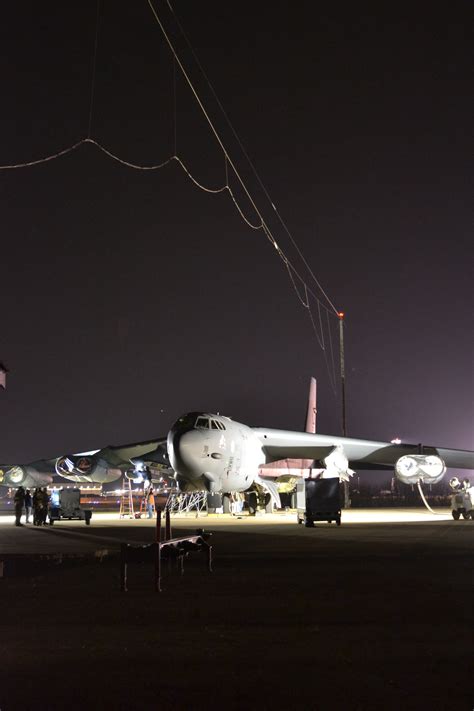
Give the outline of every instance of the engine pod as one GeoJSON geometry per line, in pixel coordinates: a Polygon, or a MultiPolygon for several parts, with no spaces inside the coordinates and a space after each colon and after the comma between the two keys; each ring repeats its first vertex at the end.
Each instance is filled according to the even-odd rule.
{"type": "Polygon", "coordinates": [[[440,457],[433,455],[406,455],[398,459],[395,465],[395,472],[398,479],[407,484],[416,484],[420,482],[428,484],[435,484],[441,481],[446,471],[446,467],[444,462],[440,457]]]}

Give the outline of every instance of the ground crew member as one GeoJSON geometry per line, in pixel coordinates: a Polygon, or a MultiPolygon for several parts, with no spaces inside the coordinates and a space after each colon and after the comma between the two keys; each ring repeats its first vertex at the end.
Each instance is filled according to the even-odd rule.
{"type": "Polygon", "coordinates": [[[41,498],[41,516],[40,525],[47,525],[46,521],[48,512],[48,507],[50,498],[47,491],[46,487],[44,487],[40,490],[41,498]]]}
{"type": "Polygon", "coordinates": [[[25,491],[21,485],[17,490],[14,496],[15,518],[15,526],[22,526],[21,521],[21,517],[23,510],[25,499],[25,491]]]}
{"type": "Polygon", "coordinates": [[[148,492],[147,500],[147,504],[148,518],[152,518],[153,517],[155,501],[154,498],[154,494],[153,489],[150,484],[150,486],[148,492]]]}
{"type": "Polygon", "coordinates": [[[25,523],[28,524],[29,522],[30,517],[32,509],[32,499],[31,494],[29,489],[26,489],[25,494],[25,498],[24,502],[25,512],[26,517],[25,518],[25,523]]]}
{"type": "Polygon", "coordinates": [[[42,507],[42,503],[41,490],[40,488],[36,488],[33,495],[33,521],[34,525],[41,525],[42,507]]]}

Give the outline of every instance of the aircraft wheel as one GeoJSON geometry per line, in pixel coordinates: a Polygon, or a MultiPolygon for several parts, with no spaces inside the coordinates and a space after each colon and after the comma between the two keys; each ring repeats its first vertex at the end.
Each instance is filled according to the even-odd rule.
{"type": "Polygon", "coordinates": [[[305,515],[304,519],[304,523],[305,527],[314,527],[314,523],[313,520],[305,515]]]}
{"type": "Polygon", "coordinates": [[[341,520],[340,515],[336,520],[337,526],[340,526],[341,524],[341,520]]]}
{"type": "Polygon", "coordinates": [[[462,515],[465,520],[469,520],[471,516],[470,517],[470,512],[464,511],[463,510],[462,515]]]}
{"type": "Polygon", "coordinates": [[[452,512],[452,516],[454,520],[459,520],[460,516],[460,514],[458,510],[453,510],[452,512]]]}

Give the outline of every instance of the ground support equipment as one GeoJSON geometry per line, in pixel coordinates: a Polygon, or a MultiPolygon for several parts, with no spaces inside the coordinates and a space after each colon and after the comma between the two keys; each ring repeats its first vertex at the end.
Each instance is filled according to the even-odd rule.
{"type": "Polygon", "coordinates": [[[141,512],[135,512],[134,507],[132,484],[131,480],[125,477],[123,482],[123,486],[121,499],[120,504],[119,518],[126,518],[135,519],[141,518],[141,512]]]}
{"type": "Polygon", "coordinates": [[[59,502],[55,505],[51,504],[48,509],[49,524],[53,525],[55,521],[64,520],[84,520],[86,525],[90,525],[92,514],[92,510],[82,508],[80,504],[80,488],[74,488],[72,489],[64,489],[59,492],[59,502]]]}
{"type": "Polygon", "coordinates": [[[338,526],[341,524],[341,508],[340,485],[339,478],[318,479],[303,479],[297,483],[296,500],[297,498],[297,520],[298,524],[304,523],[305,527],[313,527],[315,521],[326,521],[330,523],[334,520],[338,526]]]}
{"type": "Polygon", "coordinates": [[[128,564],[133,562],[140,563],[154,563],[154,587],[156,592],[161,592],[161,573],[163,560],[175,560],[180,569],[180,574],[184,575],[184,560],[191,552],[206,552],[206,562],[208,570],[212,573],[212,546],[208,542],[210,535],[199,529],[195,535],[178,538],[171,538],[170,512],[167,508],[165,522],[165,535],[162,541],[161,510],[157,510],[156,537],[155,543],[140,546],[121,544],[120,569],[120,583],[122,592],[128,592],[128,564]]]}

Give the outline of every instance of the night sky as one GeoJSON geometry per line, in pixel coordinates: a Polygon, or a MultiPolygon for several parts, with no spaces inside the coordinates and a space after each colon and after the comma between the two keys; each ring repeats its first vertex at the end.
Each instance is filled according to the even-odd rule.
{"type": "MultiPolygon", "coordinates": [[[[174,10],[250,158],[310,266],[337,308],[345,311],[348,434],[383,440],[394,438],[458,448],[473,448],[472,229],[472,110],[470,76],[470,3],[450,3],[448,7],[413,3],[405,12],[394,5],[374,6],[368,15],[359,4],[187,2],[175,0],[174,10]]],[[[340,435],[340,399],[331,386],[332,358],[326,329],[326,360],[284,267],[264,233],[247,228],[227,194],[213,195],[197,189],[176,163],[155,172],[135,171],[115,163],[90,143],[57,160],[28,169],[0,171],[1,287],[0,358],[10,370],[6,391],[0,391],[0,462],[16,462],[163,436],[180,413],[192,410],[218,411],[250,425],[302,429],[310,375],[318,379],[318,430],[340,435]]],[[[173,60],[146,0],[132,2],[101,0],[91,137],[125,160],[150,166],[174,154],[175,127],[178,154],[201,183],[218,188],[225,182],[225,160],[181,75],[173,82],[173,60]]],[[[9,3],[2,11],[1,114],[0,165],[30,161],[66,148],[88,135],[97,4],[94,0],[72,3],[9,3]]],[[[313,284],[243,155],[163,0],[155,3],[202,98],[276,239],[309,283],[313,284]]],[[[334,362],[338,368],[337,319],[330,316],[334,362]]],[[[256,217],[242,199],[248,218],[256,217]]]]}

